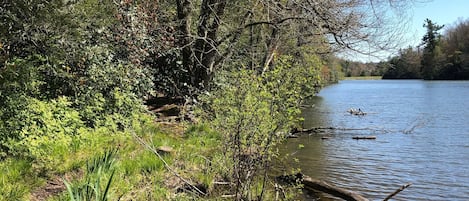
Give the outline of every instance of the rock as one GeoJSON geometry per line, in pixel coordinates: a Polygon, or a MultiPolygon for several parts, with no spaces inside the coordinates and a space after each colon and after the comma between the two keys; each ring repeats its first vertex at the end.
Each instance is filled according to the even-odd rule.
{"type": "Polygon", "coordinates": [[[169,154],[173,152],[173,151],[172,147],[166,146],[161,146],[157,148],[158,153],[163,155],[165,154],[169,154]]]}

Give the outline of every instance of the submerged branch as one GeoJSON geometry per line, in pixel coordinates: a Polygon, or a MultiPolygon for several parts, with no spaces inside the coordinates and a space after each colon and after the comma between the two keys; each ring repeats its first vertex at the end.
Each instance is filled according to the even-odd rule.
{"type": "Polygon", "coordinates": [[[367,131],[380,132],[387,133],[393,131],[383,129],[367,128],[349,128],[331,127],[311,127],[313,128],[301,129],[296,128],[290,131],[291,134],[306,133],[318,133],[323,132],[326,130],[333,130],[348,131],[352,131],[356,130],[358,131],[363,130],[367,131]]]}
{"type": "Polygon", "coordinates": [[[406,184],[402,186],[391,194],[384,199],[383,201],[387,201],[392,198],[392,197],[396,195],[405,189],[412,185],[412,183],[407,183],[409,184],[406,184]]]}

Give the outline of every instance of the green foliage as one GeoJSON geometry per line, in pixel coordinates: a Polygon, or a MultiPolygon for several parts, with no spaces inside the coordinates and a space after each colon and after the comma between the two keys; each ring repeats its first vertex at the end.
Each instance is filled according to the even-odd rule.
{"type": "Polygon", "coordinates": [[[107,183],[103,191],[101,188],[102,188],[100,183],[101,175],[98,174],[98,178],[93,182],[94,181],[87,180],[86,183],[81,186],[73,186],[66,181],[64,179],[64,182],[67,188],[67,190],[69,194],[69,198],[66,198],[62,200],[79,201],[93,201],[91,200],[100,201],[107,201],[108,199],[108,193],[113,179],[114,173],[113,171],[107,181],[107,183]]]}
{"type": "MultiPolygon", "coordinates": [[[[50,30],[49,16],[54,13],[56,9],[62,5],[62,0],[8,0],[6,1],[2,1],[0,16],[0,41],[4,47],[3,51],[0,51],[2,56],[4,56],[4,60],[8,60],[15,57],[26,57],[33,54],[39,54],[47,51],[45,41],[50,30]]],[[[3,60],[0,64],[0,68],[3,67],[3,60]]]]}
{"type": "Polygon", "coordinates": [[[316,94],[324,84],[325,85],[338,82],[339,78],[339,72],[341,71],[341,67],[338,62],[338,58],[331,54],[318,55],[317,52],[327,51],[328,47],[316,46],[304,44],[301,47],[296,44],[297,41],[291,38],[288,39],[294,41],[293,44],[287,46],[286,54],[283,54],[277,57],[275,62],[278,62],[280,60],[286,60],[294,66],[292,69],[296,70],[296,73],[301,73],[305,74],[297,77],[304,79],[303,86],[309,88],[302,91],[305,93],[309,93],[304,96],[308,97],[316,94]]]}
{"type": "Polygon", "coordinates": [[[0,170],[2,173],[0,176],[0,201],[19,200],[24,200],[26,196],[25,195],[31,190],[31,186],[35,185],[32,180],[29,179],[32,174],[32,169],[30,161],[26,160],[14,160],[8,159],[1,162],[0,165],[0,170]]]}
{"type": "Polygon", "coordinates": [[[30,157],[36,160],[37,164],[41,167],[46,168],[51,168],[60,163],[63,158],[73,145],[74,139],[82,131],[83,124],[77,111],[69,107],[72,103],[63,97],[56,100],[48,101],[42,101],[32,98],[25,99],[25,105],[23,109],[17,110],[17,114],[7,120],[4,132],[10,134],[3,140],[8,148],[10,154],[23,157],[30,157]]]}
{"type": "MultiPolygon", "coordinates": [[[[16,137],[10,130],[18,130],[18,127],[23,123],[20,121],[9,121],[19,114],[17,112],[27,107],[27,97],[30,95],[40,95],[39,87],[44,83],[39,78],[40,76],[35,69],[30,68],[31,61],[23,59],[16,59],[5,63],[5,67],[0,69],[0,103],[2,103],[2,108],[0,108],[0,131],[2,134],[0,137],[0,158],[5,156],[6,145],[9,138],[16,137]]],[[[16,120],[20,120],[17,117],[16,120]]]]}
{"type": "Polygon", "coordinates": [[[83,98],[86,98],[97,93],[102,93],[106,97],[111,95],[114,89],[118,88],[123,91],[133,93],[138,97],[142,97],[145,95],[150,94],[153,84],[150,70],[139,67],[136,67],[126,61],[116,60],[115,54],[111,50],[112,47],[105,45],[98,46],[87,47],[85,53],[87,68],[83,75],[79,80],[77,84],[78,89],[77,92],[77,96],[86,96],[83,98]]]}
{"type": "MultiPolygon", "coordinates": [[[[313,55],[305,55],[302,62],[298,62],[296,57],[288,56],[283,56],[276,58],[274,67],[263,76],[263,81],[268,87],[268,91],[273,94],[275,99],[275,105],[284,105],[280,112],[289,107],[294,108],[302,101],[306,98],[316,95],[318,93],[321,86],[322,79],[319,70],[322,65],[322,61],[317,57],[313,55]]],[[[294,116],[294,114],[287,114],[284,116],[294,116]]]]}
{"type": "Polygon", "coordinates": [[[427,31],[422,40],[424,45],[425,45],[421,62],[422,66],[422,75],[424,79],[433,79],[438,76],[437,74],[438,70],[436,69],[440,62],[441,58],[440,42],[441,36],[439,32],[444,26],[440,26],[426,18],[424,26],[427,30],[427,31]]]}
{"type": "MultiPolygon", "coordinates": [[[[61,131],[54,130],[60,127],[61,122],[56,122],[57,118],[62,119],[64,124],[69,123],[69,127],[64,126],[63,130],[74,126],[72,121],[67,117],[67,113],[76,115],[76,111],[67,111],[71,109],[65,106],[70,103],[62,99],[63,103],[49,103],[38,101],[41,103],[30,104],[30,108],[34,108],[34,112],[40,111],[43,113],[30,116],[39,120],[34,131],[38,134],[44,134],[46,129],[52,129],[53,131],[42,136],[36,136],[34,139],[35,133],[30,133],[26,139],[10,140],[11,142],[24,143],[24,147],[19,147],[15,146],[10,151],[15,153],[15,158],[10,153],[9,157],[0,161],[0,170],[2,173],[0,176],[0,201],[3,197],[7,200],[23,200],[37,187],[41,188],[41,182],[51,177],[55,174],[70,174],[78,169],[83,168],[88,175],[94,175],[79,181],[69,182],[72,187],[78,193],[86,191],[95,193],[96,189],[99,194],[103,195],[110,180],[110,172],[118,161],[115,148],[124,145],[128,146],[133,144],[133,147],[126,148],[126,152],[132,152],[135,148],[135,144],[128,133],[118,131],[114,128],[116,123],[112,120],[103,124],[110,127],[101,127],[92,129],[81,126],[76,135],[70,136],[60,136],[68,140],[65,141],[61,140],[53,134],[57,134],[61,135],[61,131]],[[44,119],[48,120],[47,125],[39,126],[44,119]],[[51,111],[41,111],[43,106],[51,109],[51,111]],[[60,104],[67,109],[56,109],[60,104]],[[44,139],[47,137],[54,139],[44,139]],[[43,117],[48,115],[50,118],[43,117]],[[100,178],[99,182],[96,178],[100,178]]],[[[138,128],[147,127],[153,122],[147,120],[151,118],[144,114],[132,115],[132,120],[127,120],[138,128]],[[136,125],[138,121],[143,125],[136,125]]],[[[119,187],[123,189],[129,188],[124,181],[119,187]]],[[[39,100],[33,100],[27,103],[32,103],[39,100]]],[[[65,196],[63,200],[70,200],[65,196]]],[[[142,133],[142,135],[148,135],[148,133],[142,133]]]]}
{"type": "Polygon", "coordinates": [[[71,184],[65,180],[64,181],[68,191],[69,199],[65,200],[78,201],[89,201],[93,200],[100,201],[104,201],[108,200],[110,187],[115,173],[113,166],[116,156],[117,150],[107,150],[104,154],[93,159],[87,163],[86,175],[83,183],[79,182],[75,184],[71,184]],[[104,188],[101,183],[103,180],[106,182],[104,188]]]}
{"type": "Polygon", "coordinates": [[[468,19],[457,22],[454,26],[448,28],[445,33],[442,39],[441,50],[445,54],[446,58],[445,64],[443,68],[440,72],[443,79],[469,79],[469,19],[468,19]]]}
{"type": "MultiPolygon", "coordinates": [[[[409,48],[400,50],[398,56],[391,59],[389,61],[387,64],[387,70],[385,74],[383,75],[383,79],[417,79],[421,78],[421,55],[415,50],[410,47],[409,48]]],[[[381,65],[386,65],[382,63],[381,65]]]]}
{"type": "Polygon", "coordinates": [[[113,1],[107,0],[103,1],[93,0],[63,2],[59,1],[44,1],[40,0],[28,1],[20,0],[7,3],[0,17],[4,18],[0,24],[2,32],[8,30],[0,39],[2,60],[1,64],[14,62],[19,59],[24,59],[35,63],[28,65],[29,70],[41,75],[41,80],[44,85],[40,92],[50,98],[54,98],[64,95],[76,98],[82,95],[93,95],[98,91],[106,97],[117,86],[128,92],[135,93],[138,98],[150,93],[153,86],[152,73],[140,65],[131,64],[128,58],[122,57],[114,39],[113,26],[116,21],[115,16],[117,8],[113,1]],[[30,58],[32,54],[36,58],[30,58]]]}
{"type": "MultiPolygon", "coordinates": [[[[20,139],[19,131],[29,123],[15,122],[20,120],[19,113],[24,113],[25,118],[29,118],[26,110],[32,109],[27,104],[36,104],[37,102],[28,103],[32,98],[47,102],[53,102],[65,95],[71,104],[67,105],[70,109],[79,111],[79,116],[86,126],[95,127],[102,125],[112,119],[118,123],[120,129],[129,125],[129,117],[136,111],[142,111],[140,98],[153,93],[153,85],[152,72],[141,66],[132,64],[127,58],[122,57],[113,38],[112,26],[117,8],[112,1],[87,0],[83,1],[70,1],[65,3],[61,1],[21,1],[7,1],[0,15],[3,20],[0,24],[2,32],[9,29],[8,33],[1,34],[0,43],[1,66],[0,71],[0,101],[4,106],[0,111],[0,130],[5,134],[0,137],[0,152],[3,157],[11,145],[6,146],[8,139],[20,139]]],[[[23,133],[30,131],[28,127],[23,133]]]]}
{"type": "Polygon", "coordinates": [[[215,130],[222,134],[224,161],[224,166],[229,172],[228,179],[236,184],[233,190],[240,199],[251,199],[258,196],[264,196],[267,188],[266,183],[262,182],[271,161],[278,155],[275,146],[283,140],[287,132],[300,121],[299,115],[300,111],[298,106],[305,94],[315,92],[303,84],[316,79],[308,76],[316,72],[308,72],[309,68],[297,67],[291,57],[281,57],[276,60],[273,68],[262,75],[258,75],[254,70],[244,70],[226,73],[218,79],[220,84],[216,90],[201,98],[210,113],[206,116],[215,130]]]}
{"type": "Polygon", "coordinates": [[[424,25],[426,32],[422,39],[423,50],[420,50],[420,47],[414,48],[408,48],[400,50],[398,55],[381,64],[387,68],[386,72],[383,76],[384,79],[421,79],[469,79],[469,46],[467,42],[469,38],[467,38],[469,31],[469,25],[468,21],[461,21],[453,27],[448,28],[442,36],[439,32],[443,27],[426,18],[424,25]]]}
{"type": "Polygon", "coordinates": [[[140,174],[144,176],[147,176],[154,172],[162,171],[164,169],[164,165],[162,161],[151,152],[149,151],[144,151],[140,153],[139,153],[131,158],[128,159],[120,162],[120,167],[123,169],[124,175],[129,176],[136,175],[140,174]]]}
{"type": "Polygon", "coordinates": [[[44,59],[39,55],[35,55],[24,59],[16,58],[10,61],[6,61],[4,68],[0,68],[0,100],[5,101],[9,101],[10,96],[20,97],[21,96],[40,96],[40,88],[45,84],[41,77],[40,71],[43,67],[41,60],[44,59]],[[34,65],[37,68],[33,68],[34,65]]]}
{"type": "MultiPolygon", "coordinates": [[[[81,169],[86,169],[85,179],[66,182],[70,200],[106,200],[111,191],[110,186],[114,181],[123,194],[130,192],[128,198],[133,196],[132,188],[140,185],[163,184],[164,164],[150,152],[139,147],[132,139],[127,128],[131,128],[155,146],[167,145],[175,149],[177,154],[165,156],[167,162],[187,161],[187,165],[176,167],[186,171],[182,174],[211,187],[214,179],[227,178],[237,183],[236,190],[240,198],[253,199],[258,195],[262,197],[268,184],[263,180],[271,161],[277,154],[275,147],[284,137],[284,133],[300,121],[298,106],[301,100],[315,94],[323,83],[336,79],[334,64],[324,66],[323,59],[315,56],[316,51],[329,49],[321,37],[314,37],[299,19],[281,22],[276,20],[265,23],[267,13],[273,13],[280,19],[291,14],[280,5],[274,5],[282,14],[249,1],[211,4],[207,1],[196,1],[188,7],[176,6],[174,2],[145,1],[129,1],[95,0],[69,1],[20,0],[4,2],[0,14],[0,101],[3,105],[0,109],[0,158],[5,159],[29,160],[25,172],[7,171],[7,181],[19,181],[15,175],[28,176],[29,172],[37,177],[81,169]],[[190,127],[183,139],[170,137],[153,126],[153,119],[143,113],[142,99],[152,94],[154,88],[165,93],[191,96],[212,85],[215,76],[214,91],[200,97],[208,105],[206,117],[210,124],[190,127]],[[189,19],[198,16],[193,13],[183,13],[193,8],[212,6],[217,13],[209,9],[201,10],[199,21],[189,19]],[[101,156],[93,156],[117,146],[127,151],[116,158],[115,151],[107,151],[101,156]],[[325,46],[300,48],[308,40],[325,46]],[[290,27],[300,31],[294,38],[287,33],[290,27]],[[252,8],[254,13],[244,17],[245,8],[252,8]],[[234,11],[225,15],[231,18],[224,18],[223,11],[234,11]],[[235,65],[230,55],[239,63],[235,65]],[[182,24],[187,19],[187,28],[182,24]],[[285,46],[279,47],[283,39],[285,46]],[[294,26],[286,26],[290,21],[294,26]]],[[[3,196],[13,199],[23,196],[29,191],[21,187],[6,186],[3,196]]],[[[162,187],[155,187],[153,192],[141,196],[142,200],[167,193],[162,187]]],[[[299,16],[305,10],[295,6],[299,16]]]]}
{"type": "Polygon", "coordinates": [[[79,106],[81,114],[82,119],[86,122],[86,125],[91,127],[110,126],[106,124],[112,121],[113,123],[117,124],[118,128],[116,128],[122,130],[126,127],[131,126],[132,122],[131,123],[132,118],[131,117],[137,113],[143,112],[144,108],[141,100],[136,97],[135,94],[123,91],[119,88],[114,88],[105,99],[101,93],[96,93],[88,99],[82,99],[83,101],[77,100],[81,105],[79,106]]]}
{"type": "Polygon", "coordinates": [[[102,171],[106,171],[110,170],[116,159],[117,149],[111,149],[109,150],[108,150],[102,155],[94,158],[86,163],[86,170],[88,173],[89,174],[98,172],[102,170],[102,171]]]}

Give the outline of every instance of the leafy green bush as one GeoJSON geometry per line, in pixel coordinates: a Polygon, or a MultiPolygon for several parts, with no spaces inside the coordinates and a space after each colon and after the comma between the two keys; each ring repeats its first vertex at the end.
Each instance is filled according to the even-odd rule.
{"type": "Polygon", "coordinates": [[[115,88],[109,95],[106,99],[101,93],[97,93],[93,96],[87,100],[83,100],[82,105],[78,108],[81,108],[80,113],[82,120],[86,122],[86,126],[91,127],[98,127],[102,126],[109,127],[109,126],[114,127],[108,123],[110,123],[118,125],[118,129],[122,130],[126,127],[131,126],[133,117],[134,115],[139,114],[145,111],[142,101],[137,98],[134,94],[127,92],[123,91],[119,88],[115,88]]]}
{"type": "Polygon", "coordinates": [[[87,68],[77,84],[79,96],[85,95],[92,95],[97,92],[101,93],[106,97],[111,94],[115,88],[120,88],[121,90],[134,93],[138,97],[142,97],[149,94],[152,90],[153,84],[151,72],[147,69],[142,68],[138,66],[133,66],[132,64],[122,60],[117,59],[115,54],[112,49],[112,46],[106,45],[87,46],[84,57],[86,60],[85,64],[87,68]]]}
{"type": "Polygon", "coordinates": [[[283,139],[281,132],[287,130],[297,114],[297,110],[295,109],[297,98],[293,97],[281,96],[292,94],[294,95],[294,91],[282,91],[290,88],[279,86],[283,84],[289,84],[277,79],[285,76],[280,74],[285,71],[273,71],[263,77],[257,75],[256,71],[246,70],[242,70],[237,72],[230,72],[221,77],[222,81],[218,89],[205,97],[201,97],[202,101],[206,104],[210,112],[207,116],[213,126],[214,129],[221,133],[224,144],[222,145],[226,160],[224,164],[229,173],[230,180],[236,184],[233,190],[240,199],[251,199],[262,194],[260,191],[253,193],[250,191],[257,186],[263,176],[262,172],[267,170],[266,165],[275,155],[274,146],[283,139]]]}
{"type": "MultiPolygon", "coordinates": [[[[241,70],[234,72],[226,72],[216,79],[216,89],[200,98],[202,102],[201,106],[205,112],[200,112],[211,127],[222,135],[222,151],[225,155],[222,166],[229,171],[228,179],[236,184],[232,190],[236,194],[237,198],[249,200],[255,198],[261,198],[268,194],[268,182],[265,182],[266,173],[270,166],[271,161],[277,157],[278,153],[275,147],[285,138],[287,132],[301,121],[299,106],[304,98],[316,93],[319,74],[317,70],[321,64],[319,59],[310,58],[310,66],[300,66],[292,57],[284,56],[276,59],[270,70],[265,72],[261,75],[253,70],[241,70]]],[[[191,128],[188,132],[192,132],[198,128],[191,128]]]]}
{"type": "Polygon", "coordinates": [[[75,103],[80,110],[83,119],[88,126],[99,126],[106,116],[115,114],[120,121],[129,117],[135,111],[142,111],[142,103],[141,98],[145,96],[153,93],[153,85],[152,74],[148,70],[116,59],[111,46],[101,45],[87,48],[85,55],[87,68],[77,80],[74,98],[75,98],[75,103]]]}
{"type": "Polygon", "coordinates": [[[25,99],[25,105],[21,110],[17,110],[17,114],[13,116],[7,121],[6,132],[10,134],[8,139],[5,139],[10,154],[22,157],[29,157],[35,159],[38,165],[43,168],[50,168],[60,163],[62,158],[69,152],[74,142],[73,138],[77,137],[83,130],[84,125],[79,115],[79,112],[70,107],[71,103],[67,98],[62,97],[58,99],[50,101],[43,101],[32,98],[25,99]]]}
{"type": "Polygon", "coordinates": [[[0,69],[0,100],[5,101],[9,96],[14,95],[19,96],[23,95],[32,96],[40,96],[40,88],[45,84],[42,80],[42,76],[39,71],[44,68],[42,56],[36,55],[22,59],[20,58],[15,58],[9,61],[5,62],[5,67],[0,69]]]}

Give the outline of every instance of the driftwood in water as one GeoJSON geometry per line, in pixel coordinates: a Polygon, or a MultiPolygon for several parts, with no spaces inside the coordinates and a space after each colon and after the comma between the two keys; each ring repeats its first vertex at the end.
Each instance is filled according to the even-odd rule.
{"type": "Polygon", "coordinates": [[[306,128],[308,129],[300,128],[295,128],[290,131],[291,134],[306,133],[318,133],[324,130],[334,130],[338,128],[330,127],[314,127],[312,128],[306,128]]]}
{"type": "Polygon", "coordinates": [[[356,137],[352,137],[352,139],[359,140],[365,139],[368,140],[372,140],[376,139],[376,136],[354,136],[356,137]]]}
{"type": "Polygon", "coordinates": [[[369,200],[365,198],[359,194],[355,192],[334,186],[323,181],[313,179],[307,176],[304,176],[303,180],[303,184],[305,189],[310,190],[324,192],[337,197],[344,199],[348,201],[367,201],[369,200]]]}
{"type": "Polygon", "coordinates": [[[397,194],[405,189],[411,185],[413,184],[411,183],[407,183],[409,184],[406,184],[402,186],[391,194],[384,199],[383,201],[387,201],[393,197],[393,196],[397,195],[397,194]]]}
{"type": "MultiPolygon", "coordinates": [[[[323,181],[314,179],[301,173],[296,173],[298,174],[277,176],[276,179],[277,182],[282,185],[294,185],[303,184],[303,188],[310,191],[323,192],[331,195],[337,197],[341,198],[348,201],[367,201],[369,200],[356,192],[337,187],[323,181]]],[[[386,197],[383,201],[387,201],[411,185],[411,182],[402,186],[391,194],[386,197]]]]}
{"type": "Polygon", "coordinates": [[[312,133],[319,133],[323,132],[327,130],[331,130],[348,131],[361,131],[359,130],[366,131],[371,131],[378,132],[380,131],[384,133],[388,132],[390,131],[380,129],[366,128],[349,128],[331,127],[313,127],[311,128],[295,128],[290,131],[290,134],[312,133]]]}

